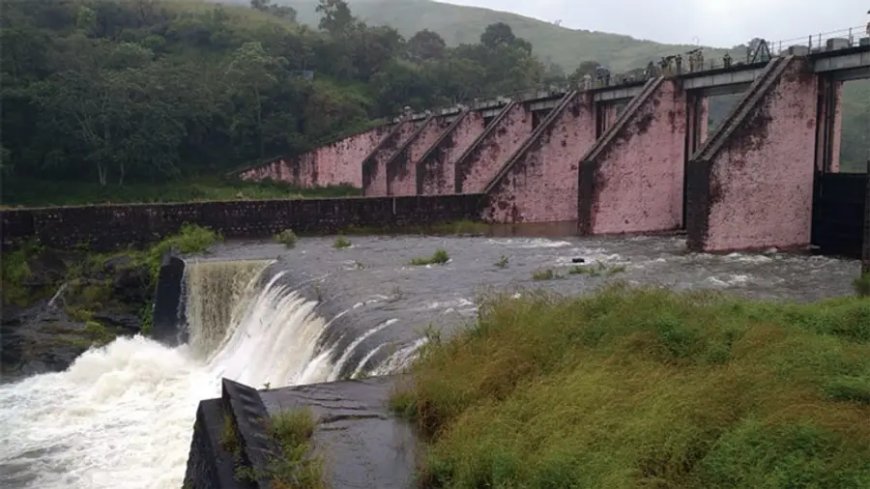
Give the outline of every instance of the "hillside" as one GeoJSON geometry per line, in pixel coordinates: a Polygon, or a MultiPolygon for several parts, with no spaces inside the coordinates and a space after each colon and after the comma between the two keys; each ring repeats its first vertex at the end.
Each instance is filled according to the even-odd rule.
{"type": "MultiPolygon", "coordinates": [[[[510,13],[481,8],[460,6],[427,0],[349,0],[349,4],[354,14],[370,25],[388,25],[394,27],[406,38],[423,29],[428,29],[439,33],[450,46],[466,43],[476,43],[487,25],[500,22],[510,25],[516,35],[531,42],[537,55],[543,60],[549,60],[563,67],[566,71],[571,72],[583,61],[596,60],[619,72],[644,66],[650,61],[672,53],[684,52],[694,47],[686,45],[671,45],[636,39],[623,35],[584,30],[573,30],[550,23],[510,13]]],[[[316,26],[320,18],[315,9],[317,0],[282,0],[278,2],[297,9],[297,19],[300,23],[316,26]]],[[[239,3],[249,3],[245,0],[232,0],[239,3]]]]}

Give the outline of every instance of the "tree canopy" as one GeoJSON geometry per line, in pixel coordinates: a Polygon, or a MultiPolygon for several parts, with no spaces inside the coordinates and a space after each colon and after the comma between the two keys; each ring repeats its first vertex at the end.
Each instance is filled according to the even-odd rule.
{"type": "Polygon", "coordinates": [[[200,3],[157,0],[72,0],[65,2],[32,0],[5,4],[0,19],[0,39],[4,53],[0,66],[3,140],[0,149],[5,185],[13,184],[17,177],[50,180],[80,180],[112,185],[141,181],[155,182],[201,174],[212,174],[273,156],[299,152],[399,113],[406,105],[418,110],[530,88],[548,76],[543,64],[533,57],[530,44],[516,37],[505,23],[490,27],[478,43],[449,48],[437,33],[423,30],[406,41],[394,28],[369,26],[355,18],[344,0],[319,0],[320,30],[295,24],[295,10],[266,0],[251,0],[249,8],[200,3]]]}

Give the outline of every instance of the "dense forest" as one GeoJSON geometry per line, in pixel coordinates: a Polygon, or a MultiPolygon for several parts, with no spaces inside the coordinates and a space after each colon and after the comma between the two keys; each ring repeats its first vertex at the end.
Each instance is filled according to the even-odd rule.
{"type": "Polygon", "coordinates": [[[540,83],[547,71],[531,53],[531,44],[515,37],[505,24],[490,26],[477,43],[448,48],[438,34],[424,30],[406,40],[390,27],[370,27],[355,18],[343,0],[321,0],[319,30],[296,25],[294,9],[254,0],[249,7],[153,0],[111,1],[75,0],[62,2],[39,0],[4,3],[2,22],[2,170],[6,189],[23,179],[62,179],[92,181],[104,186],[146,181],[158,182],[224,170],[276,154],[298,151],[393,115],[407,105],[418,110],[532,87],[540,83]]]}
{"type": "MultiPolygon", "coordinates": [[[[234,187],[229,195],[199,189],[205,179],[215,180],[227,170],[276,155],[297,152],[396,115],[406,106],[418,110],[514,92],[549,82],[563,83],[595,69],[597,61],[583,61],[570,77],[561,66],[539,58],[540,47],[516,35],[505,22],[488,24],[474,43],[450,45],[435,31],[423,30],[404,38],[395,27],[365,24],[343,0],[316,0],[317,27],[301,23],[293,6],[268,0],[252,0],[244,5],[168,0],[22,0],[3,3],[0,32],[3,54],[0,66],[0,137],[0,173],[3,179],[3,204],[22,204],[91,201],[94,193],[102,193],[107,200],[152,200],[150,195],[160,188],[157,198],[242,196],[234,187]],[[151,185],[141,195],[136,186],[151,185]]],[[[866,150],[867,103],[855,92],[866,93],[867,85],[848,86],[844,154],[848,166],[855,166],[866,150]]],[[[241,189],[250,196],[286,195],[287,189],[261,187],[241,189]]]]}

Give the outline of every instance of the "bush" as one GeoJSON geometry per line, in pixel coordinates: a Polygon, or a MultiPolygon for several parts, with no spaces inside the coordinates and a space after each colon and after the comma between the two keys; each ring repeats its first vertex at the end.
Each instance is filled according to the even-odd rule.
{"type": "Polygon", "coordinates": [[[346,238],[342,236],[339,236],[335,241],[333,245],[334,249],[343,249],[348,248],[352,245],[351,241],[346,238]]]}
{"type": "Polygon", "coordinates": [[[294,233],[292,229],[286,229],[274,236],[275,241],[285,245],[286,248],[291,249],[295,247],[298,239],[296,234],[294,233]]]}
{"type": "Polygon", "coordinates": [[[202,253],[206,251],[213,245],[223,239],[221,235],[208,228],[196,225],[188,224],[184,224],[178,233],[165,238],[155,245],[150,248],[147,254],[147,260],[151,273],[153,282],[155,283],[163,257],[168,251],[173,250],[179,253],[184,254],[202,253]]]}
{"type": "Polygon", "coordinates": [[[442,249],[438,249],[431,257],[425,258],[416,258],[410,261],[410,265],[415,266],[422,266],[439,264],[440,265],[446,264],[450,259],[448,254],[446,250],[442,249]]]}
{"type": "Polygon", "coordinates": [[[502,269],[507,268],[509,263],[509,258],[506,256],[502,255],[499,260],[495,263],[495,266],[502,269]]]}
{"type": "Polygon", "coordinates": [[[3,303],[25,306],[31,302],[30,288],[24,283],[31,277],[31,271],[28,261],[42,250],[35,242],[31,241],[23,245],[15,251],[5,252],[0,260],[0,279],[2,279],[2,299],[3,303]]]}
{"type": "Polygon", "coordinates": [[[411,377],[390,401],[393,409],[412,419],[428,444],[421,474],[422,487],[676,487],[692,489],[742,487],[870,487],[870,423],[870,377],[870,300],[847,298],[809,304],[754,302],[708,292],[679,294],[657,289],[633,289],[613,285],[592,296],[568,298],[546,293],[525,293],[518,299],[508,295],[482,300],[477,324],[449,341],[427,348],[411,368],[411,377]]]}

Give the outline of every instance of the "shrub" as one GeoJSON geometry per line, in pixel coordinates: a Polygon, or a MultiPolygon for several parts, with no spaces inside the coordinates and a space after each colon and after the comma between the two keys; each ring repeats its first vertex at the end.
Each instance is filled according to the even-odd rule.
{"type": "Polygon", "coordinates": [[[151,273],[153,282],[155,283],[163,257],[168,251],[173,250],[183,254],[201,253],[207,251],[209,247],[222,240],[222,236],[208,228],[196,225],[188,224],[184,224],[178,233],[165,238],[150,248],[147,253],[147,260],[151,273]]]}
{"type": "Polygon", "coordinates": [[[271,462],[270,471],[273,487],[291,489],[317,489],[326,488],[323,479],[323,464],[322,459],[311,454],[312,449],[311,441],[316,425],[315,419],[309,410],[293,410],[282,412],[270,418],[270,433],[280,447],[281,455],[271,462]]]}
{"type": "Polygon", "coordinates": [[[349,247],[352,245],[351,241],[344,237],[344,236],[341,236],[337,237],[333,245],[334,249],[344,249],[349,247]]]}
{"type": "Polygon", "coordinates": [[[416,258],[411,260],[410,265],[417,266],[433,265],[437,264],[442,265],[447,263],[450,259],[448,254],[446,250],[442,249],[438,249],[431,257],[425,258],[416,258]]]}
{"type": "Polygon", "coordinates": [[[286,229],[274,236],[274,240],[286,246],[286,248],[291,249],[295,247],[298,239],[297,236],[292,229],[286,229]]]}
{"type": "Polygon", "coordinates": [[[506,256],[502,255],[499,259],[495,264],[496,267],[499,268],[503,269],[508,267],[509,262],[509,258],[506,256]]]}
{"type": "Polygon", "coordinates": [[[562,278],[554,270],[550,269],[542,269],[542,270],[533,271],[532,278],[535,281],[547,281],[562,278]]]}

